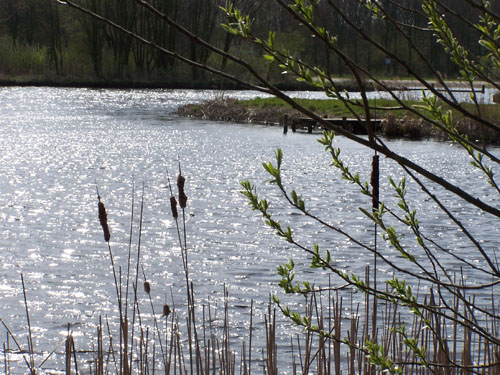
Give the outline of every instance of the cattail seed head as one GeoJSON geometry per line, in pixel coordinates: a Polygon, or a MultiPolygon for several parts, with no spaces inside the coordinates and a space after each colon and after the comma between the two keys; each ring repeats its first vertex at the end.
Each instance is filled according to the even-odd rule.
{"type": "Polygon", "coordinates": [[[103,228],[104,236],[105,241],[108,242],[110,241],[110,233],[108,224],[107,219],[107,215],[105,207],[103,203],[102,203],[99,198],[98,208],[99,220],[102,227],[103,228]]]}
{"type": "Polygon", "coordinates": [[[188,199],[184,191],[180,191],[182,192],[179,192],[179,204],[182,209],[185,209],[187,205],[187,199],[188,199]]]}
{"type": "Polygon", "coordinates": [[[147,281],[145,281],[144,284],[144,291],[148,294],[150,294],[151,288],[150,283],[147,281]]]}
{"type": "Polygon", "coordinates": [[[164,304],[163,307],[163,316],[168,317],[171,311],[171,310],[168,304],[164,304]]]}
{"type": "Polygon", "coordinates": [[[171,208],[173,217],[177,220],[178,217],[177,202],[174,196],[171,196],[170,199],[171,208]]]}
{"type": "Polygon", "coordinates": [[[184,190],[185,178],[185,177],[180,174],[179,174],[177,178],[177,185],[179,192],[184,190]]]}
{"type": "Polygon", "coordinates": [[[179,173],[177,180],[177,185],[179,193],[179,204],[182,209],[185,209],[187,205],[187,197],[184,190],[185,181],[185,177],[183,176],[179,173]]]}

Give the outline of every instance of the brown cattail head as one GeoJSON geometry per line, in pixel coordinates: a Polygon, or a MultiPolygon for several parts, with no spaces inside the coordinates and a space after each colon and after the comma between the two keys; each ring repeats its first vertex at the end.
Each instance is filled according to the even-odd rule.
{"type": "Polygon", "coordinates": [[[171,196],[170,199],[171,208],[173,217],[177,220],[178,217],[177,202],[174,196],[171,196]]]}
{"type": "Polygon", "coordinates": [[[185,209],[187,205],[187,197],[184,190],[185,181],[185,177],[183,176],[179,173],[177,180],[177,185],[179,193],[179,204],[182,209],[185,209]]]}
{"type": "Polygon", "coordinates": [[[168,317],[171,312],[171,310],[168,304],[164,304],[163,307],[163,316],[168,317]]]}
{"type": "Polygon", "coordinates": [[[181,191],[180,193],[179,191],[179,204],[182,209],[185,209],[187,205],[187,199],[188,199],[184,192],[185,191],[181,191]]]}
{"type": "Polygon", "coordinates": [[[107,215],[106,210],[104,204],[100,201],[100,197],[99,199],[98,207],[98,211],[100,223],[103,229],[104,234],[104,238],[106,242],[110,242],[110,233],[107,221],[107,215]]]}
{"type": "Polygon", "coordinates": [[[370,181],[372,188],[372,206],[373,210],[377,210],[379,207],[379,155],[374,155],[372,159],[372,171],[370,181]]]}
{"type": "Polygon", "coordinates": [[[149,282],[147,281],[145,281],[144,284],[144,290],[149,296],[151,289],[151,287],[149,282]]]}
{"type": "Polygon", "coordinates": [[[184,190],[185,178],[185,177],[180,174],[179,174],[177,178],[177,185],[179,192],[183,191],[184,190]]]}

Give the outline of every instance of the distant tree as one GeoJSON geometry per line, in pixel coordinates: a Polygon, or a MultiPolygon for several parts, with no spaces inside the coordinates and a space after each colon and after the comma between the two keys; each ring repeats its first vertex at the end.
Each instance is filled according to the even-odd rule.
{"type": "MultiPolygon", "coordinates": [[[[132,39],[115,28],[111,27],[107,27],[105,30],[107,44],[112,51],[114,59],[114,72],[115,76],[120,78],[124,76],[126,69],[129,65],[129,60],[131,55],[132,39]]],[[[137,22],[137,3],[133,0],[124,0],[120,1],[116,0],[102,0],[104,4],[103,15],[108,19],[116,23],[129,30],[134,30],[137,22]]]]}
{"type": "MultiPolygon", "coordinates": [[[[151,18],[151,13],[146,19],[152,29],[153,36],[153,40],[156,44],[165,48],[171,51],[177,51],[178,47],[178,35],[175,28],[164,22],[160,18],[156,17],[151,18]]],[[[178,22],[181,12],[182,1],[178,0],[157,0],[152,2],[152,5],[157,9],[175,21],[178,22]]],[[[156,69],[157,68],[168,72],[173,69],[176,59],[168,57],[156,50],[152,51],[156,69]]]]}
{"type": "Polygon", "coordinates": [[[23,5],[21,1],[6,1],[1,3],[0,4],[0,8],[2,16],[0,20],[5,26],[5,28],[12,39],[14,46],[16,46],[18,42],[22,28],[22,19],[23,5]]]}
{"type": "Polygon", "coordinates": [[[24,4],[23,9],[22,20],[24,38],[27,44],[30,46],[37,42],[40,43],[41,41],[38,36],[39,26],[39,22],[40,17],[39,13],[41,9],[38,5],[40,4],[35,0],[23,0],[24,4]]]}
{"type": "Polygon", "coordinates": [[[63,48],[62,37],[64,33],[61,25],[60,12],[60,7],[54,4],[52,0],[45,0],[45,6],[41,8],[42,10],[41,14],[45,22],[41,22],[41,27],[44,31],[45,36],[44,39],[46,42],[50,61],[52,62],[57,75],[61,75],[63,71],[63,48]]]}
{"type": "MultiPolygon", "coordinates": [[[[225,5],[227,7],[231,4],[240,9],[243,14],[246,14],[253,18],[258,13],[260,9],[264,4],[266,0],[247,1],[243,0],[235,1],[226,0],[225,5]]],[[[235,35],[230,33],[224,33],[224,40],[222,50],[227,54],[230,50],[231,44],[234,39],[235,35]]],[[[225,72],[227,64],[227,60],[226,56],[223,56],[221,62],[220,70],[225,72]]]]}
{"type": "MultiPolygon", "coordinates": [[[[216,16],[218,9],[218,0],[208,0],[202,1],[192,0],[188,0],[185,4],[188,10],[186,14],[191,32],[210,43],[213,42],[212,39],[214,32],[216,16]]],[[[190,57],[192,60],[204,65],[208,59],[210,51],[199,45],[194,39],[189,39],[190,53],[190,57]]],[[[192,73],[192,77],[195,81],[201,78],[199,75],[201,71],[197,68],[193,66],[192,73]]]]}
{"type": "MultiPolygon", "coordinates": [[[[102,70],[103,56],[103,51],[105,40],[105,25],[94,17],[78,12],[77,14],[77,18],[84,32],[93,70],[96,77],[101,78],[103,74],[102,70]]],[[[103,14],[103,2],[99,0],[85,0],[82,4],[93,13],[98,14],[103,14]]]]}
{"type": "Polygon", "coordinates": [[[4,25],[15,46],[21,43],[25,43],[31,46],[36,43],[41,43],[39,23],[42,8],[33,0],[8,0],[0,2],[0,7],[1,13],[0,20],[4,25]]]}

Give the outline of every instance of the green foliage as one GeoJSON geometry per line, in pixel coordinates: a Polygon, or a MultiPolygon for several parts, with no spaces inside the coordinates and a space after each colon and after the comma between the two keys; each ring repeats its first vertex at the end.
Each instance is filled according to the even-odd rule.
{"type": "Polygon", "coordinates": [[[226,24],[221,24],[222,28],[227,32],[234,35],[239,35],[247,38],[251,36],[252,20],[248,15],[243,15],[236,7],[235,9],[232,3],[227,8],[221,7],[221,8],[225,13],[227,17],[231,22],[226,24]]]}
{"type": "Polygon", "coordinates": [[[331,165],[335,167],[341,171],[342,178],[351,183],[359,186],[362,194],[367,195],[371,195],[369,186],[368,182],[361,182],[360,177],[358,173],[352,174],[348,166],[344,163],[340,157],[341,152],[340,148],[334,148],[333,145],[334,133],[329,131],[323,131],[323,137],[318,140],[319,143],[325,146],[325,151],[329,152],[332,158],[332,162],[331,165]]]}
{"type": "MultiPolygon", "coordinates": [[[[486,49],[487,53],[486,59],[488,66],[487,67],[493,70],[500,70],[500,52],[497,45],[497,41],[500,40],[500,25],[495,20],[491,14],[485,12],[480,15],[480,22],[476,24],[476,28],[480,31],[480,36],[479,41],[480,45],[486,49]]],[[[491,10],[491,4],[488,2],[484,2],[485,9],[491,10]]]]}
{"type": "Polygon", "coordinates": [[[37,75],[46,71],[48,67],[47,52],[45,48],[37,46],[23,48],[19,48],[15,46],[10,38],[6,37],[2,37],[0,40],[0,59],[2,63],[0,66],[0,73],[11,75],[19,75],[23,74],[30,75],[37,75]]]}
{"type": "Polygon", "coordinates": [[[282,277],[278,285],[280,286],[285,293],[289,294],[293,293],[298,294],[307,294],[313,292],[313,286],[307,281],[303,281],[301,285],[293,282],[295,277],[294,267],[295,265],[292,259],[290,262],[280,266],[277,269],[278,275],[282,277]]]}
{"type": "Polygon", "coordinates": [[[420,363],[429,368],[429,364],[427,358],[427,354],[425,348],[418,345],[418,340],[412,337],[409,337],[405,327],[404,323],[401,327],[392,329],[393,332],[402,336],[403,337],[403,341],[406,347],[410,352],[414,353],[417,358],[419,359],[420,363]]]}
{"type": "Polygon", "coordinates": [[[366,341],[365,348],[367,352],[370,363],[377,366],[382,372],[386,372],[390,374],[398,375],[403,374],[403,369],[395,364],[385,353],[384,349],[382,346],[370,341],[366,341]]]}
{"type": "Polygon", "coordinates": [[[453,112],[450,110],[445,110],[442,105],[439,104],[435,96],[429,96],[425,94],[423,96],[423,105],[414,106],[420,109],[428,112],[446,130],[448,135],[451,140],[457,143],[465,149],[471,158],[471,164],[476,168],[486,175],[489,183],[499,193],[500,189],[494,179],[494,174],[493,169],[486,164],[483,152],[475,150],[475,148],[470,144],[468,136],[460,133],[453,119],[453,112]]]}
{"type": "MultiPolygon", "coordinates": [[[[242,194],[247,197],[252,208],[254,210],[260,211],[265,218],[266,224],[275,231],[277,235],[285,239],[288,243],[293,243],[293,234],[291,229],[288,225],[284,230],[281,225],[278,221],[274,220],[272,215],[269,210],[269,202],[264,199],[260,200],[257,194],[254,186],[250,184],[248,180],[240,182],[242,187],[243,187],[242,194]]],[[[279,176],[279,172],[276,171],[270,162],[268,166],[272,172],[279,176]]]]}

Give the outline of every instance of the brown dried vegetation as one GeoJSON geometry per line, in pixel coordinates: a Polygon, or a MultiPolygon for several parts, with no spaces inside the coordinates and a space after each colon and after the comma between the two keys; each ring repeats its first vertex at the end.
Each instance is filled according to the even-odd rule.
{"type": "Polygon", "coordinates": [[[227,121],[239,123],[252,123],[274,125],[282,124],[284,114],[288,115],[290,120],[301,117],[300,112],[293,109],[284,107],[280,108],[272,107],[267,107],[255,108],[239,103],[236,99],[225,98],[211,100],[198,104],[190,104],[180,107],[177,113],[181,116],[206,119],[216,121],[227,121]]]}

